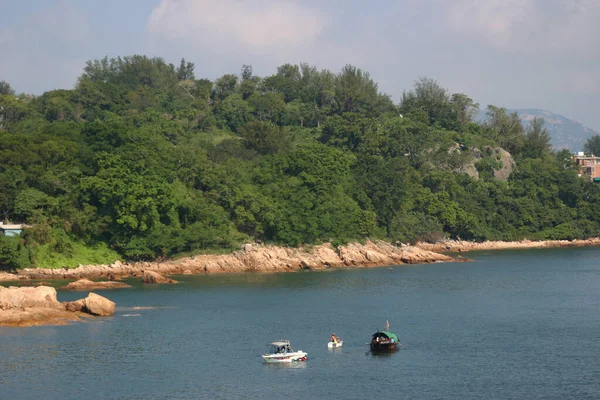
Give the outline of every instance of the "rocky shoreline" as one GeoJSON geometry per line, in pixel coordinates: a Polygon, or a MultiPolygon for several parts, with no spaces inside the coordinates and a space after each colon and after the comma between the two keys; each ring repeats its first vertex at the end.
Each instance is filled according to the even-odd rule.
{"type": "Polygon", "coordinates": [[[589,247],[600,246],[600,238],[590,238],[592,239],[574,240],[555,240],[533,241],[527,240],[510,242],[498,241],[474,242],[455,240],[449,240],[432,244],[430,243],[418,243],[415,246],[421,249],[436,252],[451,252],[458,253],[462,252],[481,251],[494,250],[517,249],[552,248],[577,247],[589,247]]]}
{"type": "Polygon", "coordinates": [[[89,293],[87,297],[73,302],[58,302],[56,288],[47,286],[29,287],[0,287],[0,326],[21,327],[48,325],[62,325],[88,318],[114,315],[115,303],[94,293],[89,293]]]}
{"type": "Polygon", "coordinates": [[[419,243],[413,246],[396,246],[384,241],[349,244],[335,248],[329,243],[308,248],[293,248],[245,244],[242,250],[224,255],[202,255],[163,262],[115,263],[108,265],[97,265],[81,266],[71,269],[26,269],[13,273],[0,273],[0,281],[18,281],[20,285],[30,285],[38,287],[0,287],[0,326],[29,326],[63,324],[95,316],[113,315],[115,303],[91,292],[86,298],[71,302],[58,303],[56,289],[48,286],[40,286],[51,280],[74,280],[61,289],[74,290],[87,290],[125,288],[130,286],[117,280],[124,278],[137,277],[150,284],[166,284],[178,282],[162,275],[238,273],[249,272],[292,272],[300,270],[320,270],[332,267],[371,267],[404,264],[423,264],[437,262],[449,262],[472,261],[459,255],[455,258],[443,253],[448,252],[460,253],[473,251],[515,249],[600,246],[600,238],[568,241],[564,240],[505,242],[488,242],[446,241],[433,244],[419,243]]]}
{"type": "Polygon", "coordinates": [[[201,255],[162,262],[148,262],[122,263],[118,261],[109,265],[98,265],[80,266],[76,268],[48,269],[24,269],[14,273],[0,273],[0,281],[41,280],[118,279],[133,277],[142,277],[149,272],[155,272],[161,275],[207,274],[251,272],[292,272],[304,269],[319,270],[331,267],[370,267],[397,264],[420,264],[459,261],[449,256],[414,246],[396,246],[384,241],[373,242],[369,241],[364,244],[355,243],[335,248],[329,243],[309,248],[292,248],[262,245],[244,245],[242,250],[224,255],[201,255]]]}
{"type": "MultiPolygon", "coordinates": [[[[24,269],[14,273],[0,273],[0,282],[17,281],[23,282],[45,280],[71,280],[88,279],[92,280],[107,279],[111,281],[125,278],[139,277],[153,282],[153,272],[161,275],[208,274],[254,272],[292,272],[305,269],[320,270],[332,267],[369,267],[404,264],[423,264],[437,262],[471,261],[460,256],[454,258],[444,253],[459,253],[476,251],[514,249],[600,246],[600,238],[582,240],[559,240],[531,241],[527,240],[511,242],[496,241],[474,242],[455,240],[448,240],[436,243],[418,243],[413,246],[402,245],[398,246],[382,241],[368,241],[364,244],[354,243],[335,248],[330,244],[301,248],[295,248],[250,244],[244,245],[242,250],[223,255],[202,255],[161,262],[143,262],[123,263],[119,261],[109,265],[90,265],[73,268],[45,269],[24,269]]],[[[112,287],[116,288],[118,285],[107,284],[104,288],[112,287]]],[[[167,278],[164,283],[175,282],[167,278]]],[[[81,287],[82,290],[94,288],[81,287]]],[[[69,289],[78,289],[72,285],[69,289]]]]}

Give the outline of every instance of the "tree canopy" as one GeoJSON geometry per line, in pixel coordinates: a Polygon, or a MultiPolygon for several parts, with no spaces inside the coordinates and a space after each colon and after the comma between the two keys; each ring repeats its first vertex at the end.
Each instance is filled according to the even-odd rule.
{"type": "MultiPolygon", "coordinates": [[[[431,78],[419,78],[396,105],[366,71],[349,64],[336,73],[305,64],[279,66],[273,76],[255,77],[251,66],[243,65],[240,74],[225,74],[214,81],[198,78],[194,64],[183,59],[176,65],[142,55],[88,61],[73,90],[53,90],[40,96],[16,95],[8,83],[0,81],[0,212],[3,220],[30,225],[20,237],[0,237],[0,264],[9,267],[74,265],[115,259],[146,260],[234,248],[249,240],[293,246],[326,242],[341,243],[372,238],[403,242],[457,238],[473,240],[566,239],[600,236],[600,187],[579,176],[567,153],[553,151],[541,119],[524,128],[516,114],[510,114],[503,108],[489,105],[484,123],[472,121],[479,107],[466,93],[451,93],[431,78]],[[508,162],[511,174],[500,178],[508,162]]],[[[600,155],[599,137],[587,142],[585,151],[600,155]]]]}

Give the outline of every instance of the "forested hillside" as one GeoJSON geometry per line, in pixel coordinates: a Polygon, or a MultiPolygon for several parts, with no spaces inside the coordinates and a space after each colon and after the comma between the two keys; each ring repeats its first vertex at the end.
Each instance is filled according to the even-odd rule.
{"type": "Polygon", "coordinates": [[[15,95],[8,82],[0,82],[0,219],[30,225],[20,237],[0,237],[0,264],[13,268],[109,262],[118,257],[128,260],[149,260],[203,252],[228,251],[251,240],[293,246],[331,241],[335,244],[369,238],[408,242],[419,239],[433,241],[448,237],[471,240],[564,239],[600,236],[600,187],[577,175],[567,151],[553,153],[541,119],[525,130],[517,116],[497,107],[489,107],[484,124],[471,121],[479,107],[465,94],[451,94],[431,79],[420,78],[397,105],[380,91],[368,73],[350,65],[335,73],[306,65],[281,65],[273,76],[255,77],[250,66],[243,66],[239,75],[224,75],[213,82],[195,76],[194,65],[183,60],[178,67],[159,59],[137,56],[89,61],[73,90],[54,90],[39,96],[15,95]],[[499,180],[495,173],[500,167],[497,148],[509,151],[515,164],[508,180],[499,180]],[[470,163],[477,169],[477,179],[463,172],[470,163]]]}

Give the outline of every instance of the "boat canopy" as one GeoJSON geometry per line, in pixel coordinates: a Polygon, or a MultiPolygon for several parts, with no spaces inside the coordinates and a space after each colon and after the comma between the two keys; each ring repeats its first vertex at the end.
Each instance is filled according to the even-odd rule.
{"type": "Polygon", "coordinates": [[[373,335],[373,339],[377,338],[378,337],[384,337],[388,339],[394,339],[395,342],[399,342],[399,340],[396,334],[393,333],[388,331],[379,331],[374,334],[373,335]]]}
{"type": "Polygon", "coordinates": [[[279,340],[281,341],[276,341],[269,344],[266,346],[275,346],[280,347],[289,345],[291,343],[287,340],[279,340]]]}

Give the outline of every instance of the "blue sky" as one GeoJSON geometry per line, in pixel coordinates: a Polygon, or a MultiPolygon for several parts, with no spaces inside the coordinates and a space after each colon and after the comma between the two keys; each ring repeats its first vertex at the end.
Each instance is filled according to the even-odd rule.
{"type": "Polygon", "coordinates": [[[72,88],[87,59],[136,54],[160,56],[175,64],[182,56],[196,64],[196,76],[213,79],[225,73],[238,73],[242,64],[251,64],[258,76],[272,75],[279,64],[304,62],[335,71],[347,64],[353,64],[370,72],[382,91],[396,99],[421,75],[434,78],[451,91],[466,93],[483,106],[491,104],[512,108],[540,108],[562,114],[600,132],[600,23],[600,0],[370,0],[214,0],[2,0],[0,7],[0,80],[7,80],[17,91],[37,94],[56,88],[72,88]]]}

